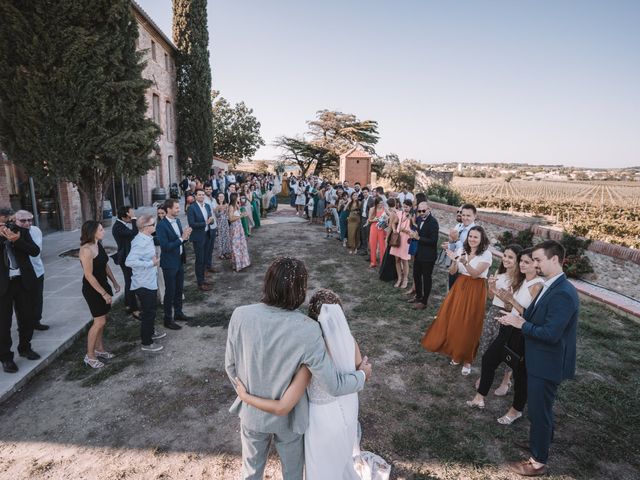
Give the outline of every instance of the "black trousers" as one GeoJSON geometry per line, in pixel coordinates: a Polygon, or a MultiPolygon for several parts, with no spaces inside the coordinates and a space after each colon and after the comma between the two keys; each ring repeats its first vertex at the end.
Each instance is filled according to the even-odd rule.
{"type": "Polygon", "coordinates": [[[449,274],[448,277],[448,285],[450,291],[452,287],[458,277],[459,274],[457,273],[453,274],[449,274]]]}
{"type": "Polygon", "coordinates": [[[205,233],[205,236],[202,240],[192,241],[195,259],[195,273],[198,286],[202,285],[204,283],[205,257],[206,252],[207,244],[208,233],[205,233]]]}
{"type": "Polygon", "coordinates": [[[369,240],[370,224],[366,223],[366,217],[362,222],[360,229],[360,240],[361,240],[359,248],[360,248],[369,255],[369,240]]]}
{"type": "Polygon", "coordinates": [[[141,344],[147,346],[153,344],[153,340],[152,337],[155,329],[154,325],[155,323],[157,303],[157,290],[152,290],[144,288],[139,288],[134,291],[140,303],[141,309],[141,344]]]}
{"type": "Polygon", "coordinates": [[[415,293],[416,297],[421,303],[426,305],[432,288],[432,274],[435,263],[434,261],[419,261],[414,258],[413,271],[413,278],[416,292],[415,293]]]}
{"type": "Polygon", "coordinates": [[[131,290],[132,269],[124,265],[120,265],[123,275],[125,284],[124,293],[124,300],[127,311],[137,311],[138,307],[137,303],[136,296],[131,290]]]}
{"type": "Polygon", "coordinates": [[[17,320],[19,337],[18,352],[22,353],[31,350],[31,341],[34,329],[33,310],[33,298],[34,292],[26,290],[22,284],[19,276],[14,279],[10,280],[6,292],[0,296],[0,361],[5,361],[13,359],[11,331],[13,311],[15,309],[17,320]]]}
{"type": "Polygon", "coordinates": [[[165,283],[165,294],[163,299],[164,317],[165,324],[173,321],[174,317],[174,313],[178,315],[182,315],[182,299],[184,279],[184,269],[181,263],[179,268],[162,268],[162,271],[165,283]]]}
{"type": "MultiPolygon", "coordinates": [[[[480,383],[477,392],[485,397],[488,394],[495,377],[496,370],[502,362],[504,358],[504,346],[509,337],[511,327],[501,326],[497,336],[487,349],[482,358],[482,362],[480,383]]],[[[527,400],[527,376],[526,367],[523,362],[520,368],[513,370],[514,386],[514,397],[512,407],[516,410],[522,412],[527,400]]]]}
{"type": "Polygon", "coordinates": [[[207,239],[205,246],[205,268],[211,268],[212,266],[213,253],[215,241],[217,234],[217,228],[210,230],[207,239]]]}
{"type": "Polygon", "coordinates": [[[40,323],[42,318],[43,304],[44,282],[44,274],[37,278],[37,289],[34,293],[33,300],[32,298],[34,311],[33,316],[34,326],[40,323]]]}

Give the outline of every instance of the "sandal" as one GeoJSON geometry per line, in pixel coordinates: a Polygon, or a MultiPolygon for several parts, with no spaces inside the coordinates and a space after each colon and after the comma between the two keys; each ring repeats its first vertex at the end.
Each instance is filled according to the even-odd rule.
{"type": "Polygon", "coordinates": [[[523,416],[522,412],[518,412],[515,416],[512,417],[506,414],[503,416],[497,419],[497,423],[504,425],[510,425],[523,416]]]}
{"type": "Polygon", "coordinates": [[[95,350],[94,352],[96,357],[98,357],[106,359],[112,359],[116,356],[115,355],[109,352],[105,351],[99,351],[95,350]]]}
{"type": "Polygon", "coordinates": [[[508,393],[511,386],[511,382],[510,381],[505,385],[507,386],[501,385],[494,391],[494,395],[499,397],[506,396],[508,393]]]}
{"type": "Polygon", "coordinates": [[[96,359],[92,359],[86,355],[85,355],[84,359],[84,363],[91,367],[92,368],[96,369],[101,368],[105,366],[105,364],[100,361],[96,359]]]}
{"type": "Polygon", "coordinates": [[[468,376],[471,372],[471,365],[465,365],[462,367],[461,374],[463,376],[468,376]]]}
{"type": "Polygon", "coordinates": [[[456,366],[460,364],[460,362],[455,362],[452,358],[451,361],[450,360],[449,365],[454,366],[456,366]]]}
{"type": "Polygon", "coordinates": [[[472,408],[477,408],[481,410],[483,410],[485,407],[484,401],[476,402],[475,400],[471,400],[466,402],[466,405],[472,408]]]}

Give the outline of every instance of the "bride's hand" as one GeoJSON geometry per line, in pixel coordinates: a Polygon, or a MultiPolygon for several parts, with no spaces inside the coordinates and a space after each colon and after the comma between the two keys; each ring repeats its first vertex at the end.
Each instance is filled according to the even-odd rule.
{"type": "Polygon", "coordinates": [[[247,393],[246,389],[238,377],[235,378],[234,386],[237,394],[242,401],[245,398],[247,393]]]}

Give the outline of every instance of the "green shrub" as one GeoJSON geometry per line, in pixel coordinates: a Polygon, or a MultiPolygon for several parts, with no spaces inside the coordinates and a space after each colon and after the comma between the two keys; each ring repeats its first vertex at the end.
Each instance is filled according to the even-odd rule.
{"type": "Polygon", "coordinates": [[[563,236],[560,242],[565,248],[565,258],[563,264],[563,269],[566,275],[571,278],[580,278],[583,276],[594,272],[590,259],[584,254],[591,243],[591,239],[584,239],[564,231],[563,236]]]}
{"type": "Polygon", "coordinates": [[[495,246],[501,250],[499,251],[504,251],[507,246],[512,244],[516,244],[521,246],[526,249],[533,246],[533,240],[534,234],[531,228],[525,230],[519,231],[514,235],[510,230],[505,231],[504,233],[497,238],[498,242],[495,246]]]}
{"type": "Polygon", "coordinates": [[[425,193],[429,199],[435,202],[444,203],[451,205],[458,206],[462,204],[463,200],[459,192],[449,186],[442,183],[436,182],[429,185],[425,193]]]}

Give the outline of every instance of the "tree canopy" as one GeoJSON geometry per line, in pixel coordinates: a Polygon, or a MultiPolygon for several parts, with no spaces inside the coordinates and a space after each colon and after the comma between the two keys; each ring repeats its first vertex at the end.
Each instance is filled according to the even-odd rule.
{"type": "Polygon", "coordinates": [[[375,153],[374,147],[379,138],[377,122],[372,120],[360,120],[353,114],[347,114],[337,111],[321,110],[316,113],[316,119],[307,122],[308,130],[304,135],[295,137],[280,137],[274,142],[274,146],[282,149],[281,159],[299,166],[304,174],[313,166],[315,173],[330,172],[336,172],[338,168],[340,155],[358,145],[370,153],[375,153]]]}
{"type": "Polygon", "coordinates": [[[90,2],[33,0],[29,2],[15,2],[0,0],[0,15],[3,25],[0,29],[0,142],[12,161],[43,183],[55,184],[60,181],[69,181],[76,184],[83,198],[83,218],[102,219],[103,190],[113,175],[135,176],[144,174],[158,162],[151,154],[160,131],[157,125],[146,117],[145,93],[150,83],[141,77],[144,64],[135,46],[138,31],[129,0],[95,0],[90,2]]]}
{"type": "Polygon", "coordinates": [[[233,167],[240,161],[253,156],[259,147],[266,144],[260,134],[261,124],[253,114],[253,110],[247,107],[244,102],[237,103],[234,107],[224,98],[219,96],[219,92],[214,92],[212,96],[213,104],[212,108],[213,120],[213,154],[229,161],[233,167]]]}
{"type": "Polygon", "coordinates": [[[213,124],[211,106],[211,72],[208,47],[209,39],[207,24],[207,0],[173,0],[173,39],[178,51],[176,60],[177,104],[176,110],[178,129],[177,146],[181,164],[193,173],[205,177],[208,173],[212,163],[213,151],[213,124]]]}

